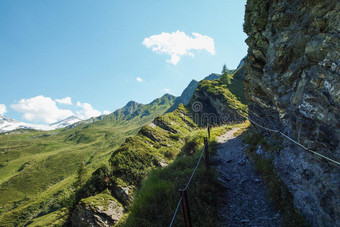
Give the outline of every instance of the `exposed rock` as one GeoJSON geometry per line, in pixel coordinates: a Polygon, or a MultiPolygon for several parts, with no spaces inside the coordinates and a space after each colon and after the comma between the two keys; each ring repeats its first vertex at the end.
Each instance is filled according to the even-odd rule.
{"type": "MultiPolygon", "coordinates": [[[[185,88],[180,97],[177,97],[173,106],[168,109],[167,112],[171,112],[175,110],[181,103],[184,105],[188,105],[199,83],[198,81],[194,80],[192,80],[186,88],[185,88]]],[[[220,78],[221,76],[217,74],[213,73],[203,79],[206,80],[216,80],[220,78]]]]}
{"type": "Polygon", "coordinates": [[[198,86],[190,102],[190,106],[193,112],[193,118],[197,124],[202,125],[206,125],[208,121],[210,125],[211,124],[223,124],[233,122],[240,122],[245,120],[247,115],[247,111],[246,104],[242,102],[241,98],[237,96],[237,92],[233,91],[230,87],[237,87],[241,90],[243,90],[243,78],[237,78],[239,77],[243,77],[243,72],[242,74],[234,75],[230,85],[225,84],[220,80],[209,81],[205,80],[201,81],[198,86]]]}
{"type": "MultiPolygon", "coordinates": [[[[340,51],[340,31],[339,27],[340,19],[340,2],[335,0],[318,1],[308,0],[297,0],[291,1],[247,0],[244,30],[249,36],[246,41],[249,47],[246,62],[246,89],[249,115],[251,119],[264,126],[278,130],[290,136],[308,148],[315,150],[335,160],[340,160],[340,51]]],[[[340,226],[340,195],[340,174],[339,167],[331,165],[325,160],[317,159],[311,154],[287,143],[284,150],[275,154],[273,163],[277,169],[282,179],[293,193],[296,205],[313,225],[324,226],[340,226]]],[[[263,133],[269,133],[261,129],[263,133]]]]}
{"type": "Polygon", "coordinates": [[[76,210],[72,213],[72,226],[100,226],[107,227],[112,226],[120,220],[123,215],[124,208],[111,196],[105,192],[82,200],[77,206],[76,210]]]}
{"type": "Polygon", "coordinates": [[[115,197],[121,201],[125,206],[129,204],[132,200],[132,195],[134,191],[134,186],[128,186],[124,187],[120,186],[113,186],[111,189],[115,197]]]}

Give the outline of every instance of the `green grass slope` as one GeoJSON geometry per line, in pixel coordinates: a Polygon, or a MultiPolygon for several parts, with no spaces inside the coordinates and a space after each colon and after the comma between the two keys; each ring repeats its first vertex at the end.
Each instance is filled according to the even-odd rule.
{"type": "MultiPolygon", "coordinates": [[[[201,129],[195,124],[193,119],[195,112],[181,103],[176,110],[158,117],[150,124],[143,126],[135,136],[126,139],[124,143],[117,149],[113,153],[109,161],[111,167],[110,180],[106,187],[110,190],[113,196],[128,210],[132,204],[131,214],[124,223],[130,226],[146,226],[154,224],[153,220],[160,212],[164,212],[163,208],[159,206],[160,198],[164,198],[161,193],[173,196],[169,191],[180,185],[185,178],[195,166],[193,164],[197,159],[196,155],[202,144],[206,131],[201,129]],[[163,173],[163,167],[169,165],[168,171],[164,170],[165,174],[148,175],[155,172],[163,173]],[[184,162],[189,165],[182,166],[184,162]],[[182,179],[175,182],[177,178],[182,179]],[[146,178],[143,184],[140,183],[146,178]],[[164,176],[167,180],[163,181],[164,176]]],[[[217,100],[230,110],[234,111],[239,117],[239,121],[244,120],[246,116],[246,105],[241,102],[237,96],[228,89],[228,85],[223,84],[220,80],[211,81],[203,80],[199,84],[191,101],[198,100],[205,101],[209,99],[217,100]]],[[[231,86],[238,86],[234,91],[243,90],[243,79],[236,76],[237,71],[234,71],[231,86]]],[[[204,220],[211,224],[216,223],[213,219],[214,209],[212,205],[209,215],[195,222],[203,224],[204,220]]],[[[129,103],[126,109],[121,111],[119,114],[132,112],[131,110],[141,108],[135,103],[129,103]]],[[[214,183],[209,181],[213,174],[205,178],[203,173],[200,177],[203,187],[214,183]]],[[[204,110],[211,110],[216,108],[211,101],[205,103],[207,108],[204,110]]],[[[201,200],[197,198],[196,205],[201,201],[203,205],[212,202],[211,200],[201,200]]],[[[94,196],[89,188],[84,190],[83,195],[94,196]]],[[[205,192],[212,197],[213,192],[207,188],[205,192]]],[[[167,219],[170,217],[170,213],[166,213],[167,219]]],[[[196,190],[197,195],[204,195],[196,190]]],[[[215,112],[222,111],[226,109],[215,110],[215,112]]],[[[97,193],[101,190],[106,190],[103,186],[97,193]]],[[[105,185],[101,183],[96,183],[99,185],[105,185]]],[[[239,97],[242,91],[239,91],[239,97]]],[[[161,223],[157,222],[156,226],[161,223]]]]}
{"type": "MultiPolygon", "coordinates": [[[[112,195],[127,210],[133,201],[133,196],[136,190],[140,185],[141,181],[146,177],[149,172],[158,167],[165,166],[173,162],[176,156],[184,149],[183,146],[187,141],[188,136],[198,129],[196,125],[192,120],[190,111],[181,104],[175,111],[157,117],[150,123],[142,127],[135,136],[127,138],[123,144],[117,149],[113,153],[109,161],[111,168],[103,167],[99,168],[76,194],[76,201],[79,204],[71,209],[72,216],[68,221],[75,221],[74,217],[78,217],[82,212],[78,205],[88,200],[86,198],[95,196],[108,189],[112,195]]],[[[197,141],[192,140],[190,146],[190,151],[198,145],[197,141]]],[[[44,222],[52,217],[47,215],[45,219],[40,218],[39,221],[44,222]]]]}
{"type": "Polygon", "coordinates": [[[243,66],[241,66],[238,70],[234,71],[234,72],[231,76],[231,83],[227,84],[223,83],[221,79],[213,80],[214,81],[204,80],[200,81],[191,100],[189,104],[195,113],[195,122],[201,125],[206,125],[209,119],[211,124],[223,124],[233,122],[241,122],[246,120],[247,114],[247,107],[244,94],[243,74],[242,70],[243,66]]]}
{"type": "Polygon", "coordinates": [[[128,137],[135,135],[142,126],[148,123],[157,115],[163,114],[173,103],[174,97],[167,95],[139,108],[140,112],[132,111],[127,118],[112,119],[108,116],[92,120],[92,123],[82,122],[73,127],[46,132],[29,130],[19,134],[0,135],[0,226],[20,226],[28,224],[35,217],[50,213],[63,207],[69,199],[78,166],[84,161],[88,176],[100,166],[107,163],[113,151],[128,137]]]}
{"type": "Polygon", "coordinates": [[[181,103],[178,108],[173,112],[157,117],[152,123],[141,128],[141,129],[135,137],[128,138],[112,155],[109,162],[112,167],[112,172],[114,179],[118,185],[125,186],[138,186],[141,181],[153,167],[161,166],[161,163],[171,163],[175,156],[180,152],[184,142],[184,137],[197,128],[197,126],[190,117],[190,113],[181,103]]]}

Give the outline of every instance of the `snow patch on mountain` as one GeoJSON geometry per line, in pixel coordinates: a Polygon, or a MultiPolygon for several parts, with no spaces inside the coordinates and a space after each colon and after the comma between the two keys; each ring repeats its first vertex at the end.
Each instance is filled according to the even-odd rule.
{"type": "Polygon", "coordinates": [[[49,126],[54,127],[56,129],[63,128],[71,125],[77,122],[81,121],[81,119],[75,116],[71,116],[63,120],[50,124],[49,126]]]}
{"type": "Polygon", "coordinates": [[[73,116],[69,117],[63,120],[50,124],[51,125],[32,124],[19,121],[9,118],[0,115],[0,133],[7,132],[19,129],[30,129],[48,131],[66,127],[82,120],[78,118],[79,117],[73,116]]]}

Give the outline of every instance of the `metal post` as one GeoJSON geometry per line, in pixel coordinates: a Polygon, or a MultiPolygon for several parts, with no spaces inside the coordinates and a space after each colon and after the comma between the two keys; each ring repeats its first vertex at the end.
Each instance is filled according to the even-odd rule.
{"type": "Polygon", "coordinates": [[[205,154],[205,158],[206,168],[208,170],[210,169],[209,154],[208,142],[207,137],[204,138],[205,148],[205,152],[204,150],[205,154]]]}
{"type": "Polygon", "coordinates": [[[208,135],[210,139],[210,124],[209,123],[207,129],[208,131],[208,135]]]}
{"type": "Polygon", "coordinates": [[[184,216],[185,225],[186,227],[190,227],[192,226],[191,221],[190,212],[188,202],[187,194],[185,189],[180,189],[179,191],[181,196],[183,196],[182,202],[180,203],[182,203],[182,207],[184,216]]]}

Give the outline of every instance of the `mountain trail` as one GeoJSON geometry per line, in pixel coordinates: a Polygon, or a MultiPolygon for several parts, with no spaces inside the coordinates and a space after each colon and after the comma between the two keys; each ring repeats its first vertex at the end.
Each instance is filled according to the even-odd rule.
{"type": "Polygon", "coordinates": [[[219,218],[222,226],[281,226],[280,216],[273,208],[268,197],[267,188],[265,184],[258,174],[255,171],[253,162],[249,156],[244,151],[247,145],[243,143],[241,136],[235,137],[233,134],[241,128],[235,128],[228,131],[216,140],[220,143],[216,153],[213,158],[213,163],[218,175],[218,180],[222,188],[219,200],[220,201],[219,214],[219,218]]]}

